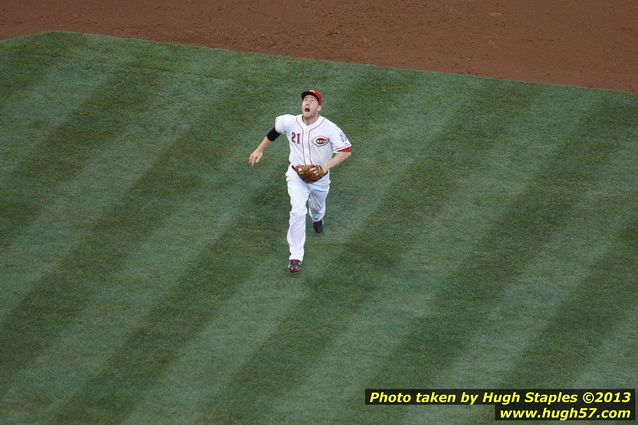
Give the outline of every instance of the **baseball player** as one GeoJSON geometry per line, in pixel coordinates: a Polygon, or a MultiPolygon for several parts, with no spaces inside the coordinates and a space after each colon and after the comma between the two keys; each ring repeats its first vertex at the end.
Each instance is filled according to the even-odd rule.
{"type": "Polygon", "coordinates": [[[289,164],[286,177],[291,206],[287,239],[290,251],[288,268],[291,273],[300,272],[304,257],[304,248],[306,237],[306,214],[310,214],[315,232],[320,233],[324,230],[324,217],[326,209],[326,200],[330,186],[330,170],[342,163],[351,155],[351,144],[341,129],[331,121],[320,115],[322,108],[322,95],[314,89],[302,91],[301,115],[283,115],[276,117],[274,126],[259,145],[249,157],[249,164],[253,167],[260,161],[266,148],[281,134],[286,134],[290,147],[289,164]]]}

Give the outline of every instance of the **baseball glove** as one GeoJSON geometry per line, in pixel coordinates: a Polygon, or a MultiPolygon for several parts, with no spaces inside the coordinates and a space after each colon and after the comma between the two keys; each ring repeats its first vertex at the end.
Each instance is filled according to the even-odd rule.
{"type": "Polygon", "coordinates": [[[312,183],[317,181],[326,175],[326,173],[320,165],[298,165],[297,167],[293,166],[293,168],[297,173],[302,180],[307,183],[312,183]]]}

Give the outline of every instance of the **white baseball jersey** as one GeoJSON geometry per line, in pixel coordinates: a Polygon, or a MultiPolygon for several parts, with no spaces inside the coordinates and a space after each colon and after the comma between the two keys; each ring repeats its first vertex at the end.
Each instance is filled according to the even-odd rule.
{"type": "Polygon", "coordinates": [[[281,134],[286,134],[290,145],[290,153],[289,160],[292,165],[313,164],[323,164],[332,158],[333,154],[351,147],[349,140],[340,128],[332,122],[326,118],[321,116],[311,125],[306,125],[303,120],[301,115],[296,116],[289,114],[278,116],[275,121],[275,131],[281,134]]]}

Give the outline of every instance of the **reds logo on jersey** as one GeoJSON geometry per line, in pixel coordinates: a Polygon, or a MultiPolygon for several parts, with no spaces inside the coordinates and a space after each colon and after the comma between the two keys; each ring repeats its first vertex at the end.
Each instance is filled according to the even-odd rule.
{"type": "Polygon", "coordinates": [[[312,140],[312,143],[319,147],[321,147],[325,145],[329,142],[329,139],[327,137],[323,136],[318,136],[312,140]]]}

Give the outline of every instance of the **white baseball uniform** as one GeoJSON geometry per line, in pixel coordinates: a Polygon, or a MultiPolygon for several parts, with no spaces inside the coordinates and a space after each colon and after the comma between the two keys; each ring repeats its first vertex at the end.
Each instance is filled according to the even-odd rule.
{"type": "Polygon", "coordinates": [[[321,179],[313,183],[305,183],[292,168],[292,165],[312,164],[321,165],[330,160],[334,154],[340,151],[349,151],[351,147],[349,140],[340,128],[328,119],[321,116],[312,124],[306,126],[301,115],[281,115],[275,119],[275,130],[281,134],[286,134],[289,141],[290,151],[289,159],[290,163],[286,176],[291,205],[288,234],[287,238],[290,249],[290,259],[295,259],[303,261],[306,235],[306,213],[309,213],[313,222],[323,220],[326,208],[326,200],[330,186],[330,176],[329,172],[321,179]]]}

